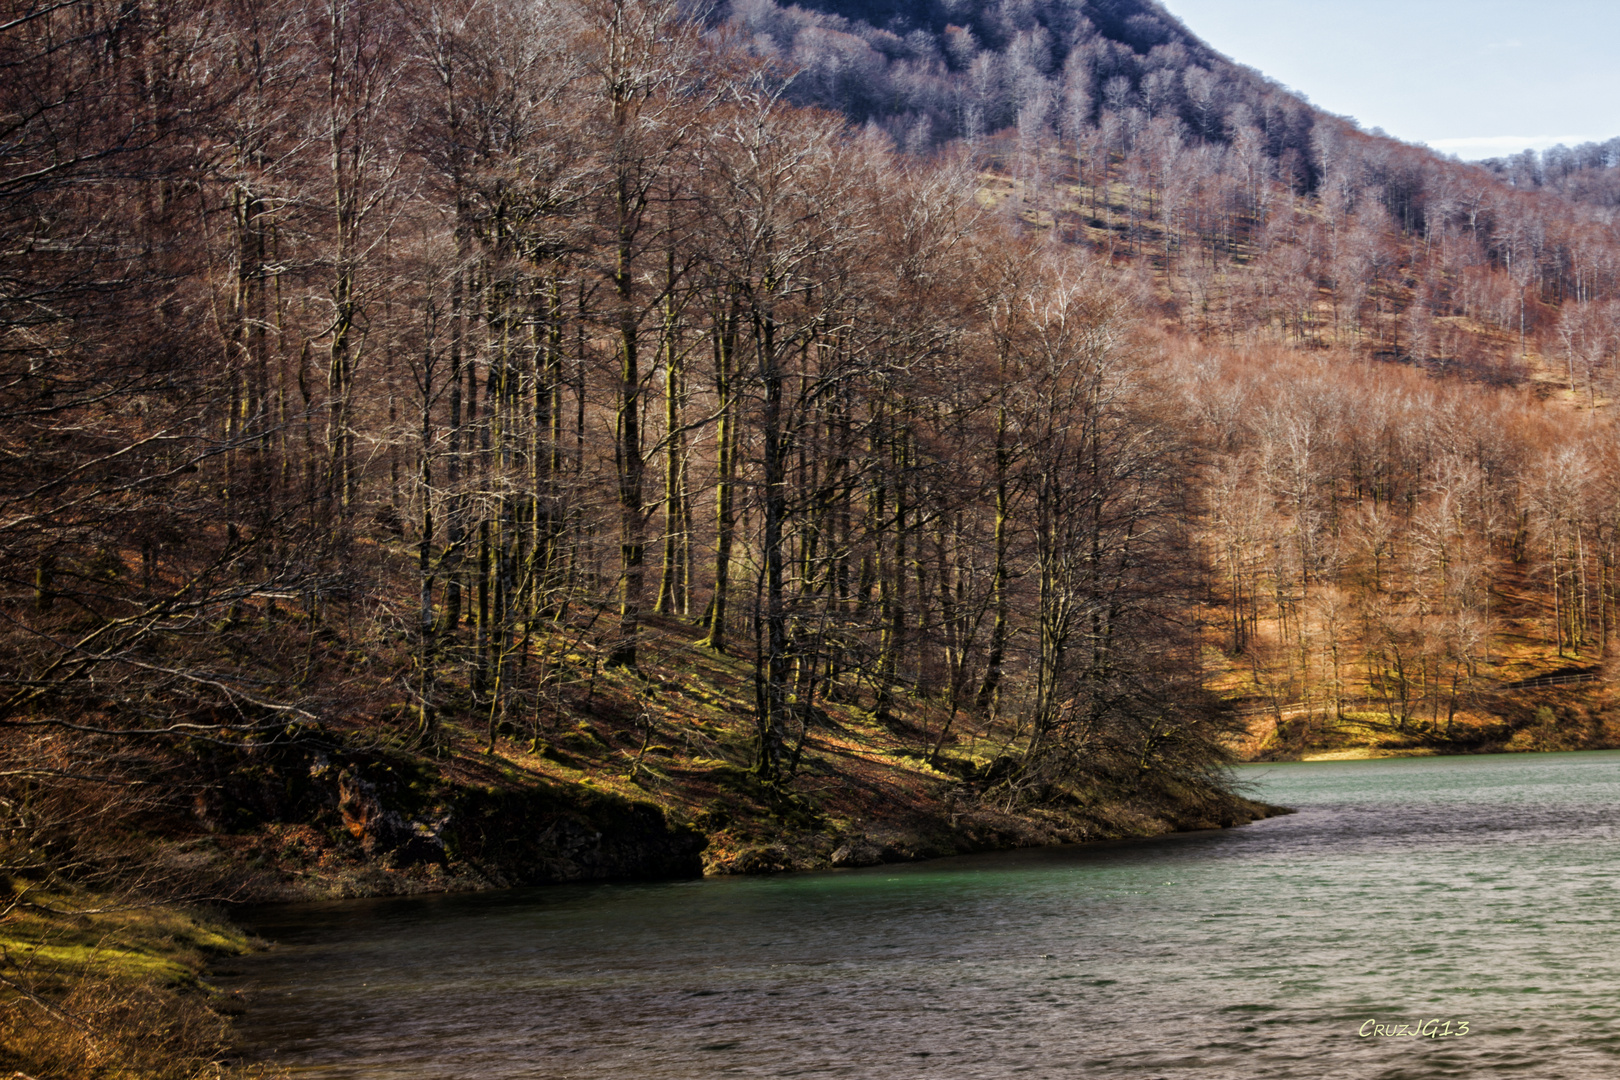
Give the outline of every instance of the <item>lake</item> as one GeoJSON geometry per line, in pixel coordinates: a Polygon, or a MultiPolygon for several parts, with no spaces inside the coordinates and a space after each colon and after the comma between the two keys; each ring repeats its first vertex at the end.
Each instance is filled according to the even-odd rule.
{"type": "Polygon", "coordinates": [[[1620,1076],[1620,751],[1249,765],[1235,771],[1251,794],[1300,812],[1220,832],[966,857],[853,871],[651,884],[556,886],[490,894],[276,906],[250,912],[249,925],[278,944],[220,983],[253,995],[238,1030],[255,1053],[308,1077],[384,1080],[547,1078],[863,1077],[1380,1078],[1535,1076],[1539,1080],[1620,1076]]]}

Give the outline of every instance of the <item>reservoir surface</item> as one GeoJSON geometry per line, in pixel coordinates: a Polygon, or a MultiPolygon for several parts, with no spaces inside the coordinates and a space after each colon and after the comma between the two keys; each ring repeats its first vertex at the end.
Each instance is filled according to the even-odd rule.
{"type": "Polygon", "coordinates": [[[252,1052],[303,1077],[385,1080],[773,1077],[944,1078],[1059,1077],[1216,1079],[1469,1077],[1606,1078],[1620,1075],[1620,751],[1252,765],[1235,771],[1250,794],[1300,812],[1221,832],[986,855],[855,871],[635,885],[558,886],[490,894],[276,906],[252,911],[247,921],[276,947],[247,959],[223,985],[252,995],[238,1030],[252,1052]]]}

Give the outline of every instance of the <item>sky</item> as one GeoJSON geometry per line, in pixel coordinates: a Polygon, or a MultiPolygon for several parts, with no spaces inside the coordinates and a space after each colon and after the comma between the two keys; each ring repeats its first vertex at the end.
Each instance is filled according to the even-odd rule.
{"type": "Polygon", "coordinates": [[[1381,128],[1393,136],[1469,160],[1620,137],[1620,0],[1160,0],[1190,31],[1232,59],[1285,84],[1327,111],[1355,118],[1365,129],[1381,128]]]}

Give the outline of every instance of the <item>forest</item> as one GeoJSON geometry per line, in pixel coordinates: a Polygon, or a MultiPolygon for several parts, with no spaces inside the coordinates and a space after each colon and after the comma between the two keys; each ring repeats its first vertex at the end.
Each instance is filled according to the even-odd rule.
{"type": "MultiPolygon", "coordinates": [[[[424,770],[593,763],[552,777],[629,794],[719,847],[744,811],[722,798],[685,817],[671,779],[684,767],[746,791],[778,830],[832,835],[809,793],[818,759],[859,722],[949,789],[950,806],[1025,817],[1143,794],[1231,823],[1224,762],[1361,740],[1462,749],[1607,745],[1606,664],[1620,596],[1620,470],[1611,407],[1620,371],[1620,141],[1469,165],[1362,130],[1217,54],[1147,1],[783,6],[752,0],[698,10],[678,0],[10,1],[0,23],[0,799],[11,919],[31,918],[31,891],[85,886],[152,895],[219,895],[219,878],[162,837],[252,854],[249,834],[363,861],[446,847],[452,811],[387,786],[424,770]],[[681,719],[682,696],[736,716],[726,730],[681,719]],[[682,664],[732,682],[682,683],[682,664]]],[[[56,985],[6,961],[12,1025],[56,985]]],[[[761,848],[710,870],[801,866],[761,848]]],[[[834,836],[808,866],[863,848],[834,836]]]]}

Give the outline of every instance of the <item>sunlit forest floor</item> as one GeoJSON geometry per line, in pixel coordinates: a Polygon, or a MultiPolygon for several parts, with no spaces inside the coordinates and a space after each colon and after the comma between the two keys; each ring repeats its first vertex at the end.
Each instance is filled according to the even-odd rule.
{"type": "Polygon", "coordinates": [[[1210,647],[1205,652],[1209,683],[1235,704],[1246,720],[1246,732],[1231,743],[1234,754],[1244,760],[1341,760],[1384,756],[1584,750],[1620,747],[1620,720],[1614,688],[1616,665],[1597,641],[1578,653],[1566,647],[1562,654],[1548,641],[1551,613],[1522,573],[1504,572],[1493,592],[1493,633],[1474,671],[1435,671],[1430,694],[1402,704],[1398,690],[1368,678],[1364,667],[1348,662],[1338,681],[1315,686],[1306,694],[1282,694],[1264,685],[1245,656],[1210,647]]]}
{"type": "Polygon", "coordinates": [[[171,840],[167,860],[213,882],[215,892],[243,899],[359,895],[666,873],[751,873],[866,865],[983,850],[1226,826],[1264,814],[1263,807],[1224,795],[1202,799],[1178,787],[1148,783],[1132,794],[1079,782],[1049,805],[1009,812],[988,796],[1013,766],[1020,733],[902,691],[885,720],[874,715],[875,691],[852,680],[814,710],[808,731],[794,732],[792,775],[774,784],[755,776],[753,661],[714,653],[693,643],[696,633],[686,620],[653,616],[646,630],[642,664],[634,671],[608,667],[591,645],[576,638],[534,648],[535,663],[553,663],[552,697],[532,714],[498,720],[494,734],[466,711],[446,715],[436,730],[436,753],[422,754],[412,746],[408,725],[355,724],[324,763],[288,757],[255,773],[238,768],[222,779],[222,802],[202,818],[232,825],[171,840]],[[261,793],[312,773],[331,778],[326,796],[310,791],[280,805],[261,793]],[[376,820],[401,814],[412,830],[387,837],[376,820]],[[372,793],[355,795],[361,777],[372,793]]]}

